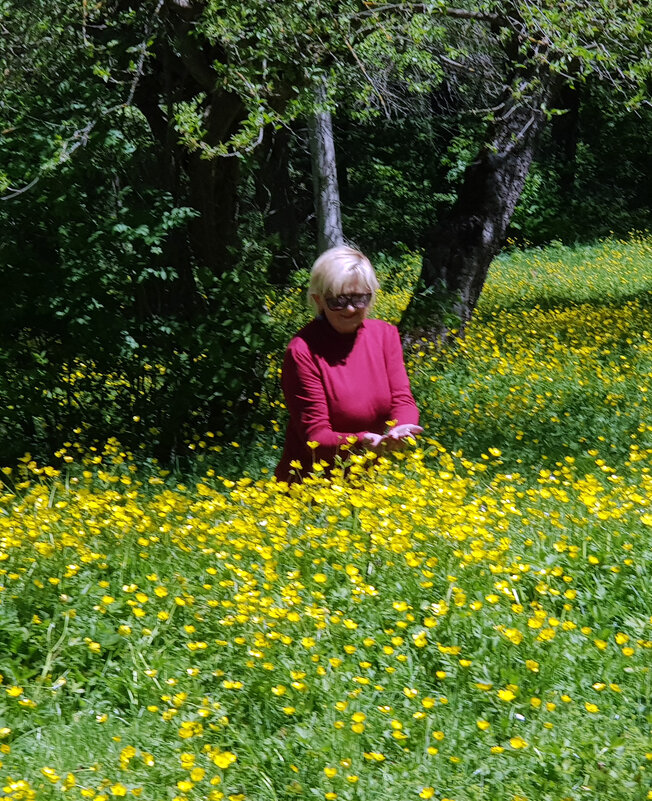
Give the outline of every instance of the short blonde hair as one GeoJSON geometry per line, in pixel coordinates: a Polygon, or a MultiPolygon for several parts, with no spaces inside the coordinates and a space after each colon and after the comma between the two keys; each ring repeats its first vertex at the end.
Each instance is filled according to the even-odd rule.
{"type": "Polygon", "coordinates": [[[357,282],[365,287],[372,295],[370,306],[373,305],[379,285],[376,274],[368,258],[358,250],[344,245],[331,248],[320,255],[314,263],[311,270],[308,294],[308,302],[315,312],[320,311],[312,295],[319,295],[323,297],[328,294],[335,296],[341,294],[344,288],[352,283],[357,282]]]}

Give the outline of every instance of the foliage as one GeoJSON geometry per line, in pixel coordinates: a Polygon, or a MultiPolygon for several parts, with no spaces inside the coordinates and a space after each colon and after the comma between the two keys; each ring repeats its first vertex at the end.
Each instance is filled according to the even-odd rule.
{"type": "Polygon", "coordinates": [[[55,451],[77,428],[85,442],[103,440],[119,429],[124,442],[136,448],[146,430],[150,451],[169,456],[196,425],[208,425],[228,429],[240,416],[254,382],[266,324],[258,283],[254,270],[266,270],[266,251],[257,245],[244,248],[241,261],[226,275],[196,274],[202,290],[203,314],[192,317],[171,307],[179,277],[161,257],[162,242],[194,212],[175,205],[167,194],[145,189],[138,192],[119,175],[107,178],[107,164],[115,157],[126,172],[147,169],[141,158],[132,157],[129,140],[118,131],[109,130],[102,145],[98,141],[90,159],[82,158],[39,184],[33,196],[14,200],[4,221],[14,233],[2,242],[2,282],[15,303],[3,307],[1,318],[5,339],[0,355],[3,367],[0,385],[6,402],[0,414],[0,437],[6,458],[18,457],[26,448],[41,456],[55,451]],[[32,202],[36,196],[43,218],[35,231],[32,202]],[[80,170],[96,182],[93,191],[80,180],[80,170]]]}
{"type": "Polygon", "coordinates": [[[337,142],[344,227],[350,237],[366,250],[394,249],[399,242],[412,248],[420,246],[424,232],[454,199],[455,182],[449,182],[440,159],[433,158],[433,154],[446,151],[451,132],[445,128],[453,124],[449,118],[443,126],[433,118],[418,117],[414,119],[382,119],[371,122],[351,122],[346,118],[339,121],[340,130],[337,142]]]}
{"type": "MultiPolygon", "coordinates": [[[[185,259],[173,258],[172,250],[183,251],[186,227],[199,214],[159,178],[159,151],[144,116],[127,102],[115,105],[115,92],[128,101],[139,77],[137,62],[121,66],[120,46],[131,52],[130,38],[98,41],[94,38],[101,21],[99,7],[74,9],[68,4],[30,2],[17,9],[7,2],[2,8],[10,28],[0,43],[6,62],[0,161],[6,195],[0,206],[0,277],[11,302],[0,311],[2,335],[0,391],[5,400],[0,416],[0,440],[6,459],[16,458],[26,449],[45,457],[74,435],[88,443],[105,439],[119,429],[125,442],[136,448],[146,431],[150,452],[174,456],[180,440],[199,424],[228,429],[249,405],[247,392],[253,393],[266,322],[257,274],[265,272],[269,256],[252,223],[229,270],[216,275],[185,259]]],[[[139,16],[116,14],[113,23],[138,26],[139,16]]]]}
{"type": "Polygon", "coordinates": [[[643,230],[650,227],[649,175],[651,167],[650,160],[649,133],[652,122],[649,106],[642,108],[636,113],[626,112],[622,105],[613,102],[612,92],[591,84],[591,91],[583,90],[576,100],[578,111],[567,110],[568,122],[562,118],[545,133],[522,196],[511,223],[511,235],[521,241],[539,244],[554,240],[587,242],[596,238],[610,235],[625,236],[633,229],[643,230]]]}

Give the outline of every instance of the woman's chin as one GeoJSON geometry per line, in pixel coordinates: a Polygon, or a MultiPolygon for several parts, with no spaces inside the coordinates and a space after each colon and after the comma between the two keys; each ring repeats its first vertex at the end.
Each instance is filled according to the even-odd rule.
{"type": "Polygon", "coordinates": [[[365,318],[358,315],[353,316],[349,318],[339,316],[332,313],[326,316],[331,326],[337,333],[344,334],[351,334],[356,332],[365,318]]]}

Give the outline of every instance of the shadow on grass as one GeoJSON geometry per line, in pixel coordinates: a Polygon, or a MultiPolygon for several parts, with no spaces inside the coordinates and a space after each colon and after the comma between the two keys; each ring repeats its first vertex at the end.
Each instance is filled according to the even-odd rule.
{"type": "MultiPolygon", "coordinates": [[[[476,319],[485,322],[501,312],[529,311],[537,310],[546,311],[558,311],[585,306],[590,306],[596,309],[609,309],[615,311],[630,303],[640,303],[643,307],[647,306],[652,309],[652,283],[649,289],[643,289],[634,293],[628,293],[614,297],[587,296],[586,298],[573,298],[563,295],[553,295],[539,296],[532,298],[514,298],[513,302],[508,304],[497,303],[490,306],[479,306],[476,312],[476,319]]],[[[652,274],[652,264],[650,268],[652,274]]]]}

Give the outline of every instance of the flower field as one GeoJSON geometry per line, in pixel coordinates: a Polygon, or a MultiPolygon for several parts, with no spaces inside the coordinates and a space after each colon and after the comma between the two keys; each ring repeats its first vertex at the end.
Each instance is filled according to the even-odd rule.
{"type": "MultiPolygon", "coordinates": [[[[469,335],[455,351],[441,352],[422,342],[406,355],[426,434],[407,451],[387,457],[354,456],[349,477],[316,475],[288,492],[256,467],[232,480],[221,476],[227,445],[212,446],[214,432],[197,434],[195,472],[181,477],[123,451],[117,440],[91,451],[67,442],[46,467],[25,456],[18,467],[6,467],[0,503],[0,799],[146,799],[150,801],[341,799],[348,801],[550,801],[652,799],[652,419],[648,394],[652,372],[652,243],[648,237],[572,251],[561,248],[513,254],[498,260],[469,335]]],[[[250,456],[250,464],[272,466],[279,450],[272,432],[250,456]]]]}

